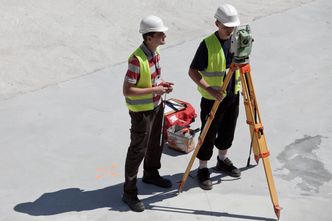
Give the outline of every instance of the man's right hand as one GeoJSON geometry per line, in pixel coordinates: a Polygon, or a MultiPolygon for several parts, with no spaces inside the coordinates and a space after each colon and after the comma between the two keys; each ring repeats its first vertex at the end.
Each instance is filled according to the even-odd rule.
{"type": "Polygon", "coordinates": [[[211,87],[208,87],[206,90],[207,92],[217,100],[220,101],[222,101],[225,96],[226,95],[219,90],[217,90],[211,87]]]}
{"type": "Polygon", "coordinates": [[[164,93],[168,93],[168,90],[169,88],[162,85],[158,85],[160,86],[155,86],[154,89],[154,93],[156,93],[158,95],[163,95],[164,93]]]}

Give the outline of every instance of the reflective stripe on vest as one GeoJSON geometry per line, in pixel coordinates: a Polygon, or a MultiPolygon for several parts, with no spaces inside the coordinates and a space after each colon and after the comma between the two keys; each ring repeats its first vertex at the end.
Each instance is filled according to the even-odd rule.
{"type": "MultiPolygon", "coordinates": [[[[136,87],[141,88],[147,88],[152,87],[151,76],[150,71],[149,62],[147,57],[141,48],[137,48],[129,58],[129,61],[133,55],[134,56],[138,59],[140,66],[140,77],[138,82],[137,83],[136,87]]],[[[142,95],[136,96],[126,96],[126,103],[129,110],[132,111],[136,112],[152,110],[154,109],[153,98],[153,94],[151,93],[149,94],[142,95]]]]}
{"type": "MultiPolygon", "coordinates": [[[[204,39],[207,48],[208,54],[208,65],[206,69],[200,73],[206,82],[213,88],[219,90],[222,86],[224,77],[226,73],[226,61],[223,49],[216,35],[214,33],[204,39]]],[[[235,86],[234,93],[237,94],[241,87],[240,80],[240,72],[236,70],[235,75],[235,86]]],[[[214,100],[216,99],[207,92],[207,91],[200,87],[198,87],[198,90],[204,98],[214,100]]]]}

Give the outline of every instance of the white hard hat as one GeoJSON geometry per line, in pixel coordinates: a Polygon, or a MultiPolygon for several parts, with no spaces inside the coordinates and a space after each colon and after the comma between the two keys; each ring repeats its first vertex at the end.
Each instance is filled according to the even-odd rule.
{"type": "Polygon", "coordinates": [[[224,4],[219,7],[218,8],[214,16],[214,18],[215,18],[225,26],[228,27],[235,27],[240,25],[240,22],[237,10],[236,11],[235,7],[229,4],[224,4]]]}
{"type": "Polygon", "coordinates": [[[139,32],[143,34],[151,32],[164,32],[168,30],[168,26],[167,28],[163,23],[162,19],[158,17],[153,15],[148,15],[150,16],[145,17],[141,20],[139,32]]]}

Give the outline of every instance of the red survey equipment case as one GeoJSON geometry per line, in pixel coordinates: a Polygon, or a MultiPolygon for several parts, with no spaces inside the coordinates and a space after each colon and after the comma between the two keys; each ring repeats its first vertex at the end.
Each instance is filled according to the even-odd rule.
{"type": "Polygon", "coordinates": [[[193,106],[189,103],[175,98],[172,98],[165,101],[164,120],[164,133],[167,143],[167,145],[171,148],[182,152],[187,153],[191,152],[194,148],[195,144],[193,140],[195,134],[199,129],[194,130],[190,129],[190,124],[195,121],[197,115],[193,106]]]}

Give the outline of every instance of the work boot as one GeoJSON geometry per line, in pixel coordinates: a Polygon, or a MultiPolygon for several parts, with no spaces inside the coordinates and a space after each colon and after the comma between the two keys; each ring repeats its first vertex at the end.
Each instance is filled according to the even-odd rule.
{"type": "Polygon", "coordinates": [[[212,188],[212,182],[210,178],[210,173],[208,168],[201,168],[203,169],[198,169],[197,173],[198,183],[199,181],[199,186],[204,190],[211,190],[212,188]]]}
{"type": "Polygon", "coordinates": [[[230,176],[235,177],[239,177],[241,176],[241,172],[238,168],[234,166],[232,162],[229,158],[225,158],[223,161],[218,158],[220,157],[217,157],[217,163],[216,168],[217,170],[225,173],[230,176]]]}
{"type": "Polygon", "coordinates": [[[143,212],[145,208],[143,202],[138,199],[137,195],[131,196],[128,195],[124,193],[122,197],[122,201],[127,204],[129,208],[133,211],[138,212],[143,212]]]}
{"type": "Polygon", "coordinates": [[[152,184],[153,184],[159,187],[166,188],[171,188],[172,186],[172,185],[171,181],[167,179],[160,176],[158,170],[154,171],[148,172],[144,170],[143,175],[142,181],[145,183],[152,184]]]}

